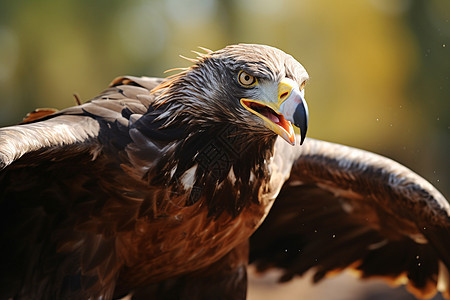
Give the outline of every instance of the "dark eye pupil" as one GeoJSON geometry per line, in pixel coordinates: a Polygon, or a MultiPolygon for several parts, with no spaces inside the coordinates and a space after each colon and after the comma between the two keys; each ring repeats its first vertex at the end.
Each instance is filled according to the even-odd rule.
{"type": "Polygon", "coordinates": [[[246,74],[248,73],[241,71],[243,72],[240,72],[237,79],[238,79],[239,83],[243,85],[244,86],[250,86],[256,82],[256,78],[249,74],[246,74]]]}

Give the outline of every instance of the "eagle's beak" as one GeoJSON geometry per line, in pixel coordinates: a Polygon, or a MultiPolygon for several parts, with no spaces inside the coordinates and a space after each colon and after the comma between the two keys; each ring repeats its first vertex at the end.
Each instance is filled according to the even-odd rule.
{"type": "Polygon", "coordinates": [[[308,124],[308,109],[307,104],[304,98],[304,90],[300,90],[298,84],[291,79],[285,78],[278,84],[278,95],[276,102],[255,100],[251,99],[241,99],[240,101],[243,107],[263,120],[265,126],[280,136],[292,145],[295,145],[295,133],[293,125],[300,130],[301,139],[300,144],[302,144],[305,138],[308,124]]]}

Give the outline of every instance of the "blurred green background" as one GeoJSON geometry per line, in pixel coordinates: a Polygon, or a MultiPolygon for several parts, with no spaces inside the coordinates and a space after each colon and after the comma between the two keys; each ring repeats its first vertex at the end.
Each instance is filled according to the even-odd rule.
{"type": "Polygon", "coordinates": [[[311,78],[306,90],[310,113],[310,136],[363,148],[394,158],[423,175],[450,198],[450,158],[450,0],[350,0],[346,1],[288,0],[186,0],[148,1],[130,0],[2,1],[0,3],[0,125],[15,124],[36,107],[62,108],[76,104],[72,94],[77,93],[84,102],[102,91],[114,77],[126,74],[135,75],[164,76],[163,70],[190,65],[177,55],[196,56],[189,51],[201,46],[215,50],[234,43],[259,43],[273,45],[293,55],[307,68],[311,78]]]}

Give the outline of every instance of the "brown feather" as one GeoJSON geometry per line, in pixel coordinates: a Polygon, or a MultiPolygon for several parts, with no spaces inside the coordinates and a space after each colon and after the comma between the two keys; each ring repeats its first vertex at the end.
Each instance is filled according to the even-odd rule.
{"type": "Polygon", "coordinates": [[[35,109],[34,111],[27,114],[20,124],[24,124],[33,122],[43,118],[52,114],[58,111],[57,109],[47,108],[38,108],[40,109],[35,109]]]}

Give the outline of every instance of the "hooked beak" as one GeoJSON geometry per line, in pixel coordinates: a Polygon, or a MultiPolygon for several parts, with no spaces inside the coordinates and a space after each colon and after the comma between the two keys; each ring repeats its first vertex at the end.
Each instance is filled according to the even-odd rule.
{"type": "Polygon", "coordinates": [[[295,145],[295,133],[293,125],[299,129],[301,137],[300,144],[302,144],[305,138],[309,119],[307,103],[304,98],[304,90],[300,91],[297,83],[290,79],[286,78],[278,84],[278,95],[276,102],[268,101],[263,101],[251,99],[241,99],[240,102],[243,107],[263,120],[265,126],[280,136],[285,140],[292,145],[295,145]]]}

